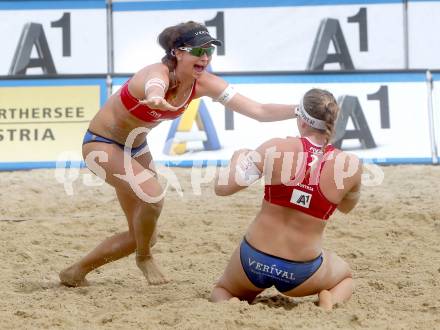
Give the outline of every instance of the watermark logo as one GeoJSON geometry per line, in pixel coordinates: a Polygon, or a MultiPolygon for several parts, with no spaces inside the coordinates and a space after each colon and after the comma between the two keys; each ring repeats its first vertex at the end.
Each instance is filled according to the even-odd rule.
{"type": "MultiPolygon", "coordinates": [[[[252,150],[239,150],[234,154],[236,167],[227,166],[219,167],[217,161],[193,161],[190,176],[190,181],[193,195],[202,195],[202,185],[214,182],[216,186],[227,186],[232,185],[249,186],[262,177],[261,185],[272,185],[275,177],[287,186],[307,187],[319,183],[322,165],[324,161],[334,160],[333,178],[337,189],[344,189],[344,181],[356,174],[360,166],[358,157],[345,153],[339,153],[335,156],[334,151],[308,158],[309,153],[280,152],[274,147],[267,149],[264,155],[252,150]],[[280,166],[275,167],[275,160],[282,158],[280,166]],[[256,164],[264,164],[262,171],[258,170],[256,164]],[[303,179],[310,173],[308,181],[303,179]],[[295,167],[295,173],[291,172],[295,167]]],[[[74,182],[81,179],[83,184],[87,186],[100,186],[106,181],[114,185],[118,185],[114,178],[119,180],[128,185],[138,198],[146,203],[159,203],[165,196],[170,186],[183,198],[183,189],[178,177],[172,167],[160,166],[156,169],[152,159],[146,168],[135,159],[151,152],[147,146],[133,154],[133,146],[135,139],[140,135],[147,135],[151,129],[140,127],[131,131],[126,140],[121,159],[119,155],[110,155],[102,150],[95,150],[88,153],[85,159],[87,166],[94,175],[90,173],[81,173],[78,163],[79,155],[75,152],[65,152],[60,155],[56,165],[55,179],[62,184],[67,195],[74,195],[74,182]],[[123,163],[124,173],[110,173],[113,160],[109,157],[118,157],[123,163]],[[159,175],[165,182],[165,187],[160,189],[151,189],[152,180],[158,180],[159,175]],[[114,176],[109,181],[108,175],[114,176]]],[[[380,185],[384,179],[384,173],[380,167],[374,164],[363,164],[362,185],[369,187],[380,185]]],[[[305,207],[309,207],[311,196],[303,191],[294,190],[292,196],[292,202],[305,207]]]]}

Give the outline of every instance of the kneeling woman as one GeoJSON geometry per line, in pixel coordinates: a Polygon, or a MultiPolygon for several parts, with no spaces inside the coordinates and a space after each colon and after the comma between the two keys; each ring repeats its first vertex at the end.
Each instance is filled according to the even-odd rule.
{"type": "Polygon", "coordinates": [[[248,150],[239,150],[232,157],[227,177],[218,176],[215,189],[217,195],[230,195],[250,185],[264,175],[266,183],[261,209],[250,226],[240,245],[235,251],[222,276],[212,291],[211,300],[216,302],[236,297],[250,302],[265,289],[273,286],[284,295],[295,297],[319,294],[319,306],[329,309],[335,304],[347,301],[351,296],[353,289],[353,282],[350,269],[347,263],[334,253],[322,249],[323,233],[328,219],[337,208],[344,213],[351,211],[359,200],[360,192],[362,166],[356,156],[347,154],[329,144],[339,109],[332,93],[319,89],[312,89],[306,93],[297,110],[297,124],[301,137],[276,138],[266,142],[254,151],[248,150]]]}

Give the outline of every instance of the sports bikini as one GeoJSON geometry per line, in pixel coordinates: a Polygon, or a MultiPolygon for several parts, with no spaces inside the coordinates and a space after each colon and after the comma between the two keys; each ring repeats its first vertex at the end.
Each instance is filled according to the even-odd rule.
{"type": "MultiPolygon", "coordinates": [[[[121,87],[120,93],[120,97],[121,101],[129,113],[139,119],[146,122],[158,122],[160,121],[174,119],[180,116],[185,110],[194,97],[195,95],[195,87],[196,83],[194,80],[191,90],[190,94],[183,104],[179,106],[177,111],[166,111],[155,109],[151,109],[146,105],[138,102],[141,101],[133,96],[130,92],[128,87],[130,79],[121,87]]],[[[169,93],[167,92],[165,95],[165,100],[169,93]]]]}

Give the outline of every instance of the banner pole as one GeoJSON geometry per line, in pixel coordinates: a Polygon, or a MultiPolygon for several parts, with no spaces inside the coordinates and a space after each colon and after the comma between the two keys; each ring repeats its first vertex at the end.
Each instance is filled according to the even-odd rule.
{"type": "Polygon", "coordinates": [[[408,1],[404,0],[403,9],[403,22],[404,52],[404,61],[405,69],[409,69],[409,60],[410,62],[409,55],[409,39],[408,18],[408,1]]]}
{"type": "Polygon", "coordinates": [[[434,117],[433,104],[433,98],[432,94],[433,90],[433,79],[432,74],[428,69],[426,72],[426,76],[428,96],[428,113],[429,125],[431,145],[431,150],[432,160],[433,164],[438,164],[438,155],[436,138],[435,133],[434,117]]]}
{"type": "Polygon", "coordinates": [[[107,94],[107,98],[111,97],[112,91],[112,76],[114,72],[114,60],[113,37],[113,17],[112,4],[112,0],[106,0],[107,34],[107,74],[106,78],[107,94]]]}

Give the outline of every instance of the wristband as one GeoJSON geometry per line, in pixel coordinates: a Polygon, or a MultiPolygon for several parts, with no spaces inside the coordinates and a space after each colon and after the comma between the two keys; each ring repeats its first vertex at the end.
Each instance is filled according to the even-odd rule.
{"type": "Polygon", "coordinates": [[[147,95],[147,90],[152,87],[159,87],[164,92],[165,92],[166,86],[166,84],[162,79],[158,78],[151,78],[145,83],[145,87],[144,92],[145,90],[145,95],[147,95]]]}
{"type": "Polygon", "coordinates": [[[237,93],[234,88],[230,85],[228,85],[223,91],[217,99],[215,99],[215,101],[221,103],[222,105],[226,105],[237,93]]]}

